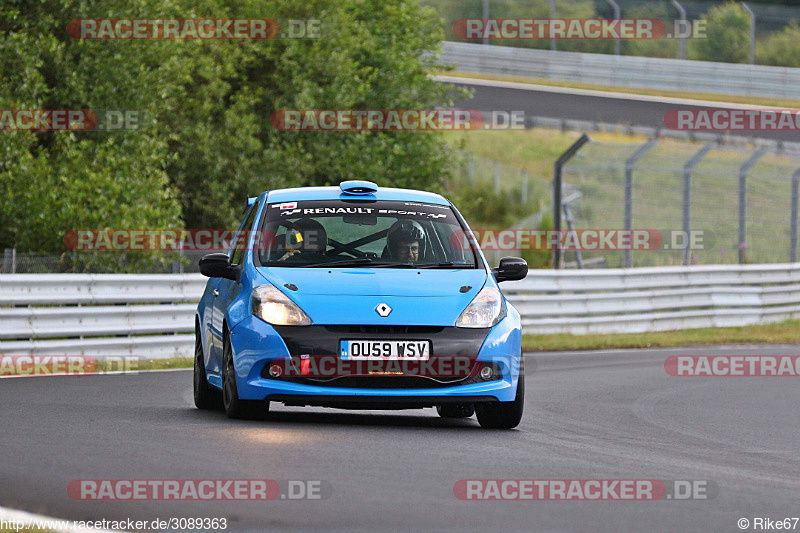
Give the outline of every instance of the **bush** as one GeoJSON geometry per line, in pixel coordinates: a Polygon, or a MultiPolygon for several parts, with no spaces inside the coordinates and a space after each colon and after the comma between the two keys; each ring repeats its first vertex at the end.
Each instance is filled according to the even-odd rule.
{"type": "Polygon", "coordinates": [[[765,65],[793,67],[795,68],[800,67],[800,26],[796,21],[792,21],[780,32],[776,32],[757,44],[756,51],[756,55],[757,63],[765,65]]]}
{"type": "Polygon", "coordinates": [[[733,3],[729,3],[722,6],[712,8],[702,19],[707,21],[706,39],[697,38],[690,40],[688,44],[688,53],[689,59],[718,62],[739,63],[744,63],[749,60],[750,38],[750,17],[741,5],[733,3]]]}
{"type": "MultiPolygon", "coordinates": [[[[456,192],[447,194],[449,198],[458,209],[473,229],[502,229],[507,228],[529,214],[529,207],[511,199],[511,194],[495,194],[493,187],[489,182],[479,182],[475,184],[461,186],[456,192]]],[[[535,205],[536,201],[530,204],[535,205]]]]}

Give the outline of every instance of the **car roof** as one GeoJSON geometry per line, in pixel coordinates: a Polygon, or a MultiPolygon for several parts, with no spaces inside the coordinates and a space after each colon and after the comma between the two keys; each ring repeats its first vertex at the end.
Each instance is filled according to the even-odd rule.
{"type": "Polygon", "coordinates": [[[378,187],[377,192],[367,195],[358,195],[343,193],[339,186],[324,186],[320,187],[304,187],[280,189],[268,191],[268,203],[279,203],[295,201],[326,200],[344,199],[349,200],[377,200],[421,202],[440,205],[450,205],[449,201],[441,195],[430,192],[416,190],[385,187],[378,187]]]}

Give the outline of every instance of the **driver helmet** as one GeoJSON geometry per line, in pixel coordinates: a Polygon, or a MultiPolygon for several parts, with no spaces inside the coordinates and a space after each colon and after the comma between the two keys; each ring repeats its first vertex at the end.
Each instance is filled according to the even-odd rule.
{"type": "Polygon", "coordinates": [[[303,218],[291,223],[286,234],[286,247],[303,251],[311,251],[321,253],[325,253],[328,244],[327,233],[322,224],[313,219],[307,218],[303,218]]]}
{"type": "Polygon", "coordinates": [[[390,227],[387,233],[387,243],[389,252],[392,256],[396,256],[396,250],[398,243],[405,242],[407,243],[417,241],[420,247],[420,256],[425,247],[425,232],[422,227],[418,222],[411,220],[399,220],[390,227]]]}

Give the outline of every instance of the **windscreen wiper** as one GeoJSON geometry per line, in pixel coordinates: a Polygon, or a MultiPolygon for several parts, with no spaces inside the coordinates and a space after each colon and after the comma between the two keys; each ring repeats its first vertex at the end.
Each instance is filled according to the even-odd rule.
{"type": "Polygon", "coordinates": [[[419,265],[415,268],[423,269],[438,268],[468,268],[470,265],[467,263],[457,263],[450,261],[434,263],[429,264],[419,265]]]}
{"type": "Polygon", "coordinates": [[[315,263],[306,265],[298,264],[296,266],[304,268],[316,268],[336,266],[372,266],[374,261],[370,258],[353,258],[339,261],[315,263]]]}

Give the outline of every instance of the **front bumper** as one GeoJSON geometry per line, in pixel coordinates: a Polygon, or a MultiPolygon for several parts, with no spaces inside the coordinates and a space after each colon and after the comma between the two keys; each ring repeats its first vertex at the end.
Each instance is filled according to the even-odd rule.
{"type": "Polygon", "coordinates": [[[448,403],[469,403],[514,400],[521,354],[521,334],[519,314],[508,305],[507,316],[494,327],[480,330],[421,326],[400,327],[394,326],[338,326],[274,327],[253,316],[248,317],[233,328],[230,335],[240,399],[276,401],[291,405],[316,405],[362,409],[398,409],[433,406],[448,403]],[[470,357],[477,362],[491,363],[502,369],[502,378],[484,382],[474,379],[456,380],[452,383],[422,384],[423,378],[412,379],[404,376],[356,379],[349,377],[333,382],[315,384],[311,379],[277,379],[269,377],[265,369],[275,362],[284,362],[302,355],[337,357],[339,341],[344,339],[427,339],[431,341],[431,358],[442,356],[470,357]],[[404,380],[411,386],[386,386],[386,380],[404,380]],[[374,379],[375,387],[370,386],[370,379],[374,379]]]}

